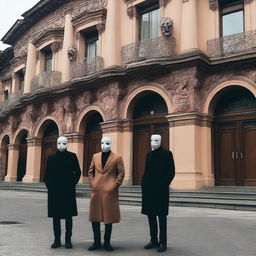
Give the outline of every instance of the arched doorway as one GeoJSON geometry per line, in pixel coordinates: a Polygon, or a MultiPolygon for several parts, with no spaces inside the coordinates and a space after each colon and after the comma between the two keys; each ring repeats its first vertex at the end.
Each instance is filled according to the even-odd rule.
{"type": "Polygon", "coordinates": [[[10,143],[9,136],[5,135],[2,141],[1,145],[1,149],[0,170],[0,180],[4,180],[4,178],[7,174],[8,160],[8,144],[10,143]]]}
{"type": "Polygon", "coordinates": [[[57,149],[57,139],[59,135],[59,131],[57,126],[55,122],[51,121],[46,121],[45,128],[43,135],[42,142],[42,147],[41,164],[40,179],[41,183],[43,181],[46,167],[47,159],[49,155],[55,153],[57,149]]]}
{"type": "Polygon", "coordinates": [[[83,172],[83,176],[88,176],[88,172],[93,154],[97,152],[101,151],[101,145],[102,131],[100,125],[100,123],[104,121],[103,120],[102,116],[96,111],[90,111],[85,117],[85,130],[84,135],[85,133],[84,140],[84,162],[83,166],[84,166],[83,172]]]}
{"type": "Polygon", "coordinates": [[[163,98],[159,94],[150,91],[146,91],[141,93],[135,97],[134,102],[133,117],[133,183],[135,185],[140,185],[141,179],[144,172],[146,156],[147,152],[151,151],[150,142],[150,138],[152,134],[160,134],[162,137],[162,146],[167,149],[169,149],[169,126],[166,116],[168,112],[167,106],[163,98]]]}
{"type": "Polygon", "coordinates": [[[255,146],[256,142],[256,101],[254,95],[249,90],[239,86],[231,86],[223,89],[213,98],[214,120],[214,144],[215,182],[217,186],[256,186],[256,172],[255,168],[256,164],[256,150],[255,146]]]}
{"type": "Polygon", "coordinates": [[[26,172],[27,154],[27,138],[28,132],[24,130],[20,133],[20,134],[18,138],[19,142],[19,152],[18,156],[17,173],[17,181],[20,182],[22,181],[24,176],[25,176],[26,172]]]}

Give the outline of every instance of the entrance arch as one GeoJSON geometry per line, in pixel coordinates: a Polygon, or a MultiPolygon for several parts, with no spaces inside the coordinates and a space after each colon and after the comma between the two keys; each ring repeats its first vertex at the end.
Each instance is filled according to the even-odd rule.
{"type": "Polygon", "coordinates": [[[26,130],[21,130],[16,137],[14,141],[14,144],[18,145],[18,149],[19,153],[18,154],[17,173],[17,181],[20,182],[22,181],[26,173],[27,159],[27,143],[28,131],[26,130]]]}
{"type": "Polygon", "coordinates": [[[41,161],[40,179],[41,183],[43,181],[46,167],[47,160],[49,155],[55,153],[57,149],[57,139],[59,135],[59,130],[57,125],[54,121],[50,120],[46,120],[43,124],[41,128],[42,129],[40,132],[42,135],[42,142],[41,161]]]}
{"type": "Polygon", "coordinates": [[[256,170],[255,172],[256,160],[255,156],[256,152],[255,146],[256,140],[256,99],[252,92],[242,86],[234,85],[223,88],[215,95],[210,103],[210,106],[213,112],[214,118],[213,135],[214,133],[214,158],[215,180],[216,185],[229,186],[256,186],[256,170]]]}
{"type": "Polygon", "coordinates": [[[139,185],[144,171],[145,166],[146,154],[151,150],[150,143],[150,138],[152,134],[160,134],[162,137],[162,146],[167,149],[169,149],[169,124],[166,117],[168,113],[168,108],[166,103],[164,99],[158,94],[154,92],[150,91],[144,91],[135,96],[131,103],[132,105],[133,133],[133,185],[139,185]]]}
{"type": "Polygon", "coordinates": [[[5,135],[2,140],[1,142],[1,146],[0,159],[0,180],[4,180],[4,178],[7,174],[8,160],[8,145],[10,142],[9,136],[7,135],[5,135]]]}
{"type": "Polygon", "coordinates": [[[100,123],[103,122],[103,118],[101,114],[95,110],[92,110],[85,115],[82,121],[83,123],[84,131],[84,151],[83,176],[88,176],[88,172],[92,158],[93,154],[101,151],[101,144],[102,132],[101,128],[100,123]]]}

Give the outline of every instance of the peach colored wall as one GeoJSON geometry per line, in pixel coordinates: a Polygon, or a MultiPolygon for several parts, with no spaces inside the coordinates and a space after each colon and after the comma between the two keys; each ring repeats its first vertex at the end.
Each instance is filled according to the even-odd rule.
{"type": "Polygon", "coordinates": [[[209,6],[208,1],[205,1],[199,0],[197,7],[198,7],[198,13],[197,11],[198,17],[198,38],[199,48],[202,52],[207,53],[207,41],[214,38],[218,37],[218,34],[215,33],[217,32],[216,25],[217,25],[215,20],[216,18],[216,12],[213,11],[209,9],[209,6]]]}
{"type": "Polygon", "coordinates": [[[4,180],[8,182],[15,182],[17,178],[17,172],[18,154],[18,147],[19,146],[11,144],[13,145],[8,145],[8,162],[7,175],[4,180]]]}

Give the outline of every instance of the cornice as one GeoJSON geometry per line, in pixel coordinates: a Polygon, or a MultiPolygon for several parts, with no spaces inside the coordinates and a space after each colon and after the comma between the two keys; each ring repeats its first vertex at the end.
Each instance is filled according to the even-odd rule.
{"type": "Polygon", "coordinates": [[[44,33],[40,35],[32,42],[37,48],[41,45],[48,41],[52,40],[57,41],[63,41],[64,35],[64,28],[55,28],[57,29],[52,29],[44,32],[44,33]]]}

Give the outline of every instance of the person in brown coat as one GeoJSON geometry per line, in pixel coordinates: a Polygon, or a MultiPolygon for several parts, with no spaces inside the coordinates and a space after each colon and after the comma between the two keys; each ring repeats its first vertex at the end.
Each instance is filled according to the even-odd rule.
{"type": "Polygon", "coordinates": [[[122,184],[124,177],[125,173],[124,166],[122,158],[111,151],[111,139],[108,137],[103,137],[101,141],[101,145],[102,151],[93,155],[91,164],[88,173],[89,181],[92,190],[91,194],[89,215],[89,219],[92,223],[92,227],[94,235],[94,243],[87,250],[95,250],[101,248],[101,243],[100,222],[105,222],[104,249],[108,251],[114,250],[110,243],[111,236],[112,230],[112,224],[120,222],[120,213],[118,197],[118,187],[122,184]]]}

